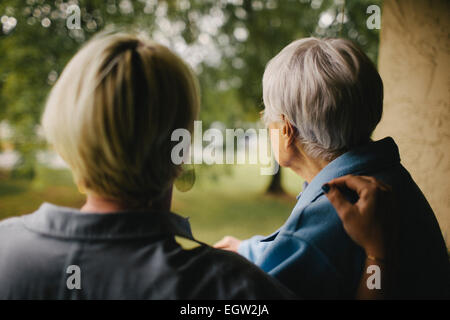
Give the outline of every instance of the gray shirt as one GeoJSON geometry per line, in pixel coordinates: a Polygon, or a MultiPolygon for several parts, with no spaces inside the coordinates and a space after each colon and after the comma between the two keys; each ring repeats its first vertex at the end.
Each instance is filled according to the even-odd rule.
{"type": "Polygon", "coordinates": [[[203,244],[193,249],[185,250],[175,240],[175,235],[193,239],[187,219],[173,214],[161,214],[146,212],[127,212],[107,214],[83,213],[77,210],[45,203],[33,214],[3,220],[0,224],[0,299],[273,299],[294,298],[288,290],[253,264],[237,254],[215,249],[203,244]]]}

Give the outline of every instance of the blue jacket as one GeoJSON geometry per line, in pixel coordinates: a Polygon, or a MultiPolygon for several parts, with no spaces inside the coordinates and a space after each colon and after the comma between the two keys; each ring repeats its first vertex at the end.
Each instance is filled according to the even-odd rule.
{"type": "Polygon", "coordinates": [[[364,251],[348,237],[335,210],[321,189],[322,185],[335,178],[349,174],[360,174],[374,176],[392,186],[399,209],[389,219],[390,233],[397,235],[393,242],[398,249],[395,253],[395,265],[389,269],[393,279],[391,297],[404,298],[420,298],[449,297],[450,270],[447,252],[443,238],[437,222],[431,209],[423,195],[408,173],[401,165],[398,149],[392,138],[386,138],[379,141],[370,143],[342,155],[331,162],[304,188],[289,218],[281,228],[268,237],[256,236],[242,242],[238,252],[286,285],[300,296],[307,298],[353,298],[363,270],[365,259],[364,251]]]}

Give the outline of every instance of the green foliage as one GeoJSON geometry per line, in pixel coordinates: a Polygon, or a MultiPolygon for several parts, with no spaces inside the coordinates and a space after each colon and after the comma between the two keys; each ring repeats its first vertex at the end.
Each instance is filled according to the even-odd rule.
{"type": "MultiPolygon", "coordinates": [[[[181,192],[174,188],[172,210],[177,213],[190,218],[194,234],[197,238],[210,244],[214,243],[227,234],[231,234],[244,239],[256,234],[269,234],[284,222],[296,201],[293,196],[284,198],[266,196],[263,192],[270,178],[259,174],[259,166],[228,166],[234,174],[224,176],[221,172],[222,168],[217,166],[208,170],[218,171],[221,177],[217,182],[206,179],[198,180],[190,192],[181,192]]],[[[85,201],[85,196],[79,193],[68,170],[56,170],[36,166],[36,178],[32,181],[24,179],[14,179],[3,175],[0,170],[0,220],[10,217],[30,213],[34,211],[45,201],[58,205],[80,208],[85,201]]],[[[297,195],[301,187],[301,182],[295,173],[291,172],[284,175],[286,188],[292,195],[297,195]]],[[[196,167],[197,172],[203,170],[196,167]]]]}
{"type": "Polygon", "coordinates": [[[89,0],[69,1],[78,4],[81,9],[81,30],[69,30],[66,26],[66,9],[69,3],[61,0],[1,0],[0,5],[0,17],[15,18],[18,24],[13,28],[0,30],[0,122],[5,119],[13,128],[13,136],[9,141],[22,156],[17,169],[17,174],[32,177],[34,173],[36,151],[45,145],[36,131],[47,94],[68,61],[85,41],[102,29],[138,29],[173,48],[188,60],[199,53],[201,58],[193,67],[200,76],[203,103],[201,118],[208,124],[214,121],[222,121],[231,126],[240,120],[255,121],[262,106],[261,91],[261,80],[265,65],[278,51],[293,40],[308,36],[347,37],[358,42],[373,60],[377,60],[378,40],[378,31],[366,29],[367,7],[372,4],[380,4],[381,0],[346,1],[345,12],[348,19],[343,25],[334,18],[342,11],[344,0],[193,0],[139,1],[119,0],[89,0]],[[333,23],[322,29],[318,24],[320,18],[327,11],[333,18],[333,23]],[[184,51],[180,48],[197,48],[197,52],[184,51]],[[218,54],[218,59],[208,59],[218,54]]]}

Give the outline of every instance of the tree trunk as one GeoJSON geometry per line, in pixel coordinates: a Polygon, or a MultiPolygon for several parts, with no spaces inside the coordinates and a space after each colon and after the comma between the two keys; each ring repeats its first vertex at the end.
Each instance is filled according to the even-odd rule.
{"type": "Polygon", "coordinates": [[[281,169],[280,167],[278,171],[274,176],[273,174],[272,179],[266,191],[267,194],[275,194],[279,195],[281,194],[285,194],[285,192],[282,186],[281,179],[281,169]]]}

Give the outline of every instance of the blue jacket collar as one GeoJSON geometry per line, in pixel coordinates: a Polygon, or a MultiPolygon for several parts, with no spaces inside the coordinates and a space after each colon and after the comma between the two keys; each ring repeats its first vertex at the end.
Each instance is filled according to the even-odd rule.
{"type": "Polygon", "coordinates": [[[306,187],[301,194],[297,207],[307,205],[319,197],[323,192],[321,188],[324,184],[335,178],[350,174],[366,174],[378,170],[382,168],[391,166],[400,163],[400,158],[398,148],[391,136],[378,141],[372,141],[364,145],[347,152],[335,159],[322,169],[306,187]]]}

